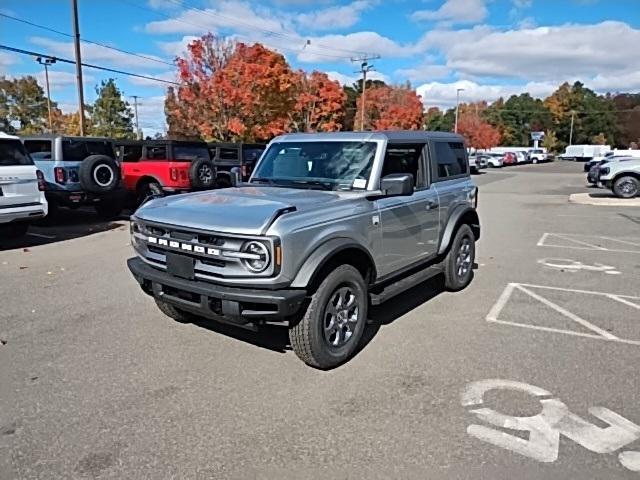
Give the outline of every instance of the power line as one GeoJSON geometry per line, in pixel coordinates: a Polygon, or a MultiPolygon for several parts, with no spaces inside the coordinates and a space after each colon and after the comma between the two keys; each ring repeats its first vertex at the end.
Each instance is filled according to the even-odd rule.
{"type": "MultiPolygon", "coordinates": [[[[179,83],[154,77],[124,71],[82,62],[82,66],[95,69],[124,75],[134,77],[150,80],[173,85],[180,85],[179,83]]],[[[0,44],[0,49],[31,56],[38,56],[53,59],[59,62],[71,64],[75,64],[75,61],[41,53],[16,48],[0,44]]]]}
{"type": "MultiPolygon", "coordinates": [[[[80,38],[82,42],[99,46],[125,54],[171,66],[175,66],[174,64],[163,60],[147,56],[115,47],[95,41],[83,38],[80,38]]],[[[23,19],[2,13],[0,13],[0,16],[6,18],[25,24],[47,31],[70,38],[74,38],[71,34],[61,31],[42,25],[23,19]]]]}

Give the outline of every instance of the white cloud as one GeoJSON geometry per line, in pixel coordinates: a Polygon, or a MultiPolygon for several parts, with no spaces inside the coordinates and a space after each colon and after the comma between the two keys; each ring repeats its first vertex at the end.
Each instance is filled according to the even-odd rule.
{"type": "Polygon", "coordinates": [[[429,80],[441,79],[449,75],[452,71],[445,65],[437,64],[429,62],[424,63],[410,68],[397,69],[394,73],[394,77],[401,79],[407,79],[413,82],[421,82],[429,80]]]}
{"type": "Polygon", "coordinates": [[[303,13],[295,16],[295,22],[301,27],[310,30],[332,30],[350,27],[358,22],[362,12],[371,6],[371,2],[364,0],[358,0],[347,5],[335,6],[307,13],[303,13]]]}
{"type": "Polygon", "coordinates": [[[161,133],[166,131],[166,126],[164,110],[165,95],[157,96],[143,98],[139,100],[138,105],[139,124],[145,136],[152,136],[156,133],[160,132],[161,133]]]}
{"type": "Polygon", "coordinates": [[[185,10],[175,18],[147,23],[145,29],[147,33],[156,34],[168,34],[172,33],[191,34],[202,34],[208,32],[216,32],[222,29],[230,29],[237,32],[251,34],[264,34],[265,29],[278,35],[283,34],[296,34],[293,30],[269,10],[265,8],[259,7],[254,10],[250,3],[244,1],[230,0],[224,0],[216,3],[217,7],[200,10],[191,9],[185,10]]]}
{"type": "Polygon", "coordinates": [[[19,56],[8,52],[0,51],[0,75],[4,75],[8,74],[9,68],[14,65],[21,63],[21,60],[19,56]]]}
{"type": "Polygon", "coordinates": [[[447,0],[441,7],[436,10],[419,10],[413,13],[411,17],[414,21],[434,21],[449,22],[453,24],[466,23],[477,23],[482,21],[487,17],[488,13],[486,5],[486,0],[447,0]]]}
{"type": "MultiPolygon", "coordinates": [[[[117,51],[98,45],[82,43],[81,48],[82,62],[101,64],[105,63],[121,68],[126,67],[149,68],[162,68],[163,64],[150,59],[167,61],[156,56],[144,53],[139,54],[150,58],[148,59],[138,57],[117,51]]],[[[41,37],[30,37],[31,43],[46,48],[48,52],[61,57],[70,58],[74,58],[74,51],[73,42],[63,42],[41,37]]]]}
{"type": "Polygon", "coordinates": [[[196,36],[191,35],[187,36],[184,36],[181,40],[172,42],[157,42],[157,44],[161,50],[162,50],[172,58],[179,57],[185,57],[187,50],[187,45],[198,38],[200,38],[196,36]]]}
{"type": "Polygon", "coordinates": [[[327,62],[327,58],[322,56],[324,54],[330,54],[338,56],[344,55],[345,61],[349,61],[349,57],[358,54],[354,52],[366,52],[379,54],[384,57],[407,57],[414,53],[414,49],[412,45],[401,45],[387,37],[382,36],[376,32],[365,31],[346,34],[332,34],[319,37],[310,37],[310,47],[299,53],[297,57],[299,61],[309,63],[327,62]],[[320,47],[314,50],[314,46],[320,47]]]}
{"type": "Polygon", "coordinates": [[[426,83],[417,87],[416,90],[421,97],[425,106],[437,106],[441,108],[448,108],[455,106],[457,89],[465,89],[460,94],[460,102],[473,102],[485,100],[491,102],[496,100],[501,97],[506,98],[514,94],[519,94],[525,92],[529,92],[532,96],[542,98],[546,97],[556,89],[558,85],[556,83],[544,82],[531,82],[521,85],[513,85],[479,84],[475,82],[467,80],[463,80],[449,83],[434,82],[426,83]]]}
{"type": "MultiPolygon", "coordinates": [[[[76,75],[73,73],[55,70],[50,67],[48,75],[52,98],[55,98],[55,89],[76,85],[76,75]]],[[[46,89],[46,80],[44,70],[34,75],[43,89],[46,89]]],[[[83,80],[85,84],[85,88],[96,80],[92,75],[83,74],[83,80]]]]}
{"type": "Polygon", "coordinates": [[[628,73],[637,70],[637,47],[640,43],[640,30],[631,28],[627,23],[609,21],[591,25],[567,25],[516,30],[500,31],[485,27],[456,31],[431,31],[420,42],[426,48],[436,48],[445,54],[447,66],[469,76],[509,77],[537,80],[555,80],[574,77],[588,78],[606,72],[628,73]]]}
{"type": "Polygon", "coordinates": [[[147,3],[150,8],[158,10],[170,10],[178,8],[179,4],[172,0],[148,0],[147,3]]]}

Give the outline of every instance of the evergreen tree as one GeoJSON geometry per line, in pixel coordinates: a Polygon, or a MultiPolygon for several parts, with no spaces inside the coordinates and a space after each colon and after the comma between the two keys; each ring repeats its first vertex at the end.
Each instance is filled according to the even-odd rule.
{"type": "Polygon", "coordinates": [[[93,135],[114,138],[135,138],[134,128],[132,123],[133,115],[129,103],[122,98],[122,93],[117,87],[113,78],[102,82],[100,86],[96,87],[96,92],[98,96],[93,106],[93,110],[91,120],[92,126],[91,131],[93,135]]]}

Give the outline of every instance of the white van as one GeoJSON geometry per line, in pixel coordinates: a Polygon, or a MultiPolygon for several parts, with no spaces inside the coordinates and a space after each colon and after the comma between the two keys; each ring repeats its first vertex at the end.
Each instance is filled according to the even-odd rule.
{"type": "Polygon", "coordinates": [[[560,155],[559,157],[564,160],[587,161],[596,157],[605,156],[606,153],[611,151],[611,147],[608,145],[571,145],[566,147],[565,153],[560,155]]]}
{"type": "Polygon", "coordinates": [[[30,222],[43,217],[47,215],[48,207],[44,192],[44,180],[39,176],[33,161],[25,149],[19,138],[0,132],[0,240],[22,236],[26,233],[30,222]]]}

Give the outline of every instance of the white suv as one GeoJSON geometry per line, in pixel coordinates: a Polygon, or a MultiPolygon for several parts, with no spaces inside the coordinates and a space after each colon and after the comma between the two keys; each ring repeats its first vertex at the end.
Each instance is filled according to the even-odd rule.
{"type": "Polygon", "coordinates": [[[48,208],[43,189],[44,183],[31,158],[18,137],[7,135],[0,131],[0,240],[25,235],[30,221],[46,216],[48,208]]]}
{"type": "Polygon", "coordinates": [[[599,170],[599,180],[605,188],[610,188],[616,196],[623,198],[633,198],[640,195],[640,159],[638,160],[633,160],[612,162],[603,164],[599,170]]]}

